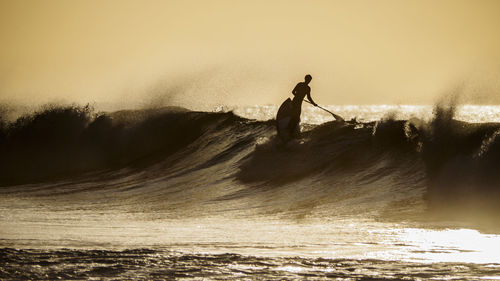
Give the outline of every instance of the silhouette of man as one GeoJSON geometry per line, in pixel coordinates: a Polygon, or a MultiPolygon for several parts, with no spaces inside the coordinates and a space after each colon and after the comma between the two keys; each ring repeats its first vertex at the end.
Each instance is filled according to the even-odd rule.
{"type": "Polygon", "coordinates": [[[309,84],[312,79],[312,75],[306,74],[304,82],[299,82],[292,91],[292,93],[294,96],[292,102],[294,110],[294,114],[290,121],[290,129],[291,135],[294,135],[296,128],[300,121],[301,109],[303,99],[307,95],[308,100],[315,106],[318,106],[312,99],[310,94],[311,90],[309,84]]]}

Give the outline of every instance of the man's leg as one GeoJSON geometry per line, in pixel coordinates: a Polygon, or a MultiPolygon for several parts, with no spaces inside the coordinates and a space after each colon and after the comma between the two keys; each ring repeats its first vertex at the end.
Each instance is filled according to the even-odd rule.
{"type": "Polygon", "coordinates": [[[300,116],[293,116],[290,121],[289,126],[289,131],[290,137],[296,137],[297,133],[296,131],[296,127],[297,127],[300,121],[300,116]]]}

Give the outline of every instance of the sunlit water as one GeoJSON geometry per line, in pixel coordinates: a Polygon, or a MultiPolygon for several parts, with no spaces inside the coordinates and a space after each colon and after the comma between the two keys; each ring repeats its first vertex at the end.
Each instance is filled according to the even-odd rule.
{"type": "Polygon", "coordinates": [[[5,277],[12,276],[12,269],[24,268],[28,273],[17,275],[22,278],[51,279],[56,276],[88,278],[92,277],[125,278],[166,278],[174,276],[178,278],[248,278],[252,279],[339,278],[407,278],[411,279],[428,278],[442,279],[455,278],[472,279],[483,278],[487,279],[500,278],[500,236],[480,233],[470,229],[429,229],[406,227],[402,225],[352,219],[340,219],[325,221],[298,222],[283,220],[206,218],[202,219],[139,221],[127,215],[98,214],[90,216],[82,213],[62,211],[28,216],[14,216],[7,220],[2,216],[2,246],[26,250],[3,251],[5,277]],[[130,249],[143,249],[130,253],[130,249]]]}
{"type": "MultiPolygon", "coordinates": [[[[250,206],[235,206],[219,212],[203,214],[203,208],[211,209],[213,205],[197,206],[197,211],[191,214],[188,207],[179,212],[174,208],[161,212],[149,211],[145,208],[121,208],[113,198],[113,193],[98,193],[104,203],[108,196],[111,203],[98,206],[91,200],[85,205],[85,198],[94,196],[92,189],[71,195],[41,196],[37,202],[37,196],[22,192],[13,192],[16,187],[10,187],[0,194],[0,246],[4,248],[0,253],[0,279],[71,279],[108,278],[117,280],[130,278],[165,279],[173,278],[186,279],[315,279],[336,278],[343,280],[370,278],[419,280],[424,279],[448,280],[453,279],[475,280],[480,279],[500,279],[500,235],[480,232],[476,230],[437,224],[427,226],[421,222],[402,221],[397,223],[379,221],[373,214],[331,215],[310,215],[305,218],[254,212],[250,206]]],[[[386,117],[430,119],[433,108],[424,106],[330,106],[329,109],[349,119],[372,121],[386,117]]],[[[457,109],[457,118],[469,122],[500,122],[500,106],[464,106],[457,109]]],[[[261,107],[235,108],[236,113],[244,117],[262,120],[271,119],[277,107],[261,107]]],[[[330,121],[331,116],[316,108],[306,108],[301,121],[314,124],[330,121]]],[[[43,191],[46,186],[30,186],[35,193],[43,191]]],[[[244,184],[229,180],[227,184],[237,186],[244,184]]]]}
{"type": "Polygon", "coordinates": [[[403,224],[391,224],[353,218],[339,218],[326,221],[314,221],[267,220],[263,218],[236,219],[214,218],[140,221],[141,214],[88,214],[70,211],[58,211],[33,214],[2,215],[0,244],[6,247],[24,249],[2,253],[6,273],[3,277],[12,276],[12,269],[26,268],[27,274],[18,276],[24,278],[46,279],[43,276],[68,276],[87,278],[100,276],[119,279],[143,277],[168,278],[168,274],[182,278],[264,278],[269,279],[320,278],[365,278],[369,277],[418,279],[422,277],[444,279],[451,277],[469,279],[485,278],[489,279],[500,278],[500,235],[483,234],[473,229],[431,229],[408,227],[403,224]],[[7,259],[11,257],[23,259],[24,263],[7,259]],[[130,249],[147,249],[130,254],[130,249]],[[85,272],[78,273],[78,268],[84,268],[85,272]]]}
{"type": "Polygon", "coordinates": [[[104,214],[89,216],[83,213],[64,212],[56,214],[46,213],[41,216],[29,215],[30,218],[15,216],[2,220],[2,242],[5,246],[27,248],[87,248],[102,247],[108,249],[151,248],[193,253],[208,253],[212,254],[235,253],[244,255],[278,257],[287,256],[296,256],[312,258],[347,259],[378,259],[388,261],[421,262],[500,263],[500,235],[484,234],[472,229],[431,229],[408,227],[403,224],[391,224],[353,218],[301,222],[285,220],[271,220],[251,218],[247,219],[203,218],[198,219],[139,221],[137,216],[104,214]]]}
{"type": "MultiPolygon", "coordinates": [[[[428,120],[432,118],[434,106],[428,105],[343,105],[341,106],[325,106],[325,108],[341,116],[346,120],[355,119],[359,121],[367,122],[380,120],[384,118],[391,118],[407,120],[411,118],[418,118],[424,120],[428,120]]],[[[492,122],[500,122],[500,106],[494,105],[458,105],[456,108],[455,118],[458,120],[475,123],[492,122]]],[[[260,120],[268,120],[274,118],[278,108],[276,104],[266,106],[223,107],[214,108],[216,110],[233,110],[237,114],[247,118],[252,118],[260,120]]],[[[319,124],[334,120],[332,115],[319,108],[314,107],[308,104],[304,103],[302,110],[301,122],[312,124],[319,124]]]]}

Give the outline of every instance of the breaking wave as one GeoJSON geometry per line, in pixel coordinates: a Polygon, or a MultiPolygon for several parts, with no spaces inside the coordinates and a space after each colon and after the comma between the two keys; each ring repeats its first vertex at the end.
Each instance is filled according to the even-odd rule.
{"type": "Polygon", "coordinates": [[[453,119],[454,107],[436,107],[434,117],[430,122],[414,119],[406,120],[384,119],[374,122],[325,123],[318,125],[304,125],[301,139],[283,146],[276,138],[274,121],[259,121],[242,118],[232,113],[197,112],[171,107],[158,109],[128,110],[106,113],[97,113],[88,106],[52,106],[9,122],[0,122],[0,184],[4,190],[20,190],[32,184],[42,185],[59,181],[69,184],[83,181],[94,182],[94,186],[110,186],[112,181],[134,182],[129,188],[139,188],[145,193],[154,186],[155,194],[171,202],[202,200],[217,202],[254,198],[257,206],[275,211],[334,203],[338,206],[350,206],[351,211],[365,211],[390,206],[393,213],[407,211],[418,207],[419,198],[423,198],[431,205],[445,201],[460,204],[474,196],[480,202],[496,202],[500,197],[500,123],[471,124],[453,119]],[[212,196],[196,196],[188,198],[172,197],[178,189],[190,190],[191,194],[212,192],[212,196]],[[264,202],[274,201],[288,206],[272,208],[264,202]],[[228,188],[234,184],[239,188],[228,188]]]}

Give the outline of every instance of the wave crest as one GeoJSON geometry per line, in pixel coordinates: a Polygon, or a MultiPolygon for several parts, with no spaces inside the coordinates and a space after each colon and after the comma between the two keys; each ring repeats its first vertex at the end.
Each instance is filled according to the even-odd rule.
{"type": "Polygon", "coordinates": [[[126,166],[142,167],[162,159],[189,144],[209,130],[220,125],[224,125],[224,121],[238,118],[231,113],[215,113],[193,112],[178,108],[166,108],[150,110],[130,110],[111,113],[97,113],[89,106],[47,106],[40,111],[22,116],[12,123],[4,124],[0,127],[0,152],[2,156],[0,163],[0,184],[16,184],[50,179],[56,177],[73,175],[88,171],[114,169],[126,166]]]}

